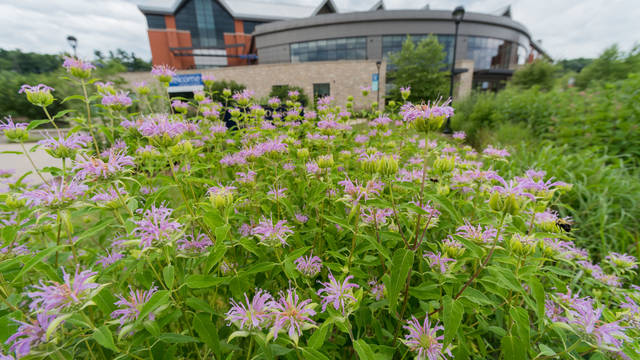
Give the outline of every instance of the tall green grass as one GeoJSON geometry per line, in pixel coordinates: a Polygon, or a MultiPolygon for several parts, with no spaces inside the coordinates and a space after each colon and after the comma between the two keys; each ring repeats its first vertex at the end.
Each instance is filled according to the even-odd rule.
{"type": "Polygon", "coordinates": [[[626,252],[640,257],[640,172],[636,169],[630,168],[623,159],[608,155],[599,155],[588,149],[577,151],[568,145],[558,146],[548,142],[534,146],[530,143],[522,142],[514,148],[509,164],[503,165],[503,171],[510,171],[512,176],[518,175],[529,168],[544,169],[548,175],[573,184],[573,189],[559,199],[565,205],[557,210],[564,216],[571,216],[574,222],[573,230],[576,234],[576,241],[582,247],[589,249],[596,258],[605,256],[609,251],[626,252]]]}

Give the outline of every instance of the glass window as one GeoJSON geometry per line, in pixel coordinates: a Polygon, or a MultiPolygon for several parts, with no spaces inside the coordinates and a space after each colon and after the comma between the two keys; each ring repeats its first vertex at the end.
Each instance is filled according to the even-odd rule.
{"type": "Polygon", "coordinates": [[[322,97],[331,95],[330,94],[330,84],[328,83],[315,83],[317,84],[313,84],[313,94],[315,99],[322,97]]]}
{"type": "Polygon", "coordinates": [[[528,54],[526,47],[522,46],[523,45],[518,45],[517,53],[517,57],[516,61],[518,65],[522,65],[526,63],[528,55],[527,52],[528,54]]]}
{"type": "Polygon", "coordinates": [[[322,40],[313,41],[298,43],[294,43],[290,45],[291,57],[291,62],[323,61],[326,60],[361,59],[366,59],[366,37],[355,37],[353,38],[346,38],[322,40]]]}
{"type": "Polygon", "coordinates": [[[164,15],[145,14],[149,30],[150,29],[162,29],[166,28],[165,19],[164,15]]]}
{"type": "MultiPolygon", "coordinates": [[[[382,49],[383,57],[388,60],[390,54],[400,51],[408,35],[389,35],[383,36],[382,43],[382,49]]],[[[446,54],[445,59],[446,64],[450,64],[452,59],[453,44],[454,35],[435,35],[438,41],[443,47],[446,54]]],[[[428,34],[411,34],[412,41],[417,45],[422,40],[428,37],[428,34]]]]}
{"type": "Polygon", "coordinates": [[[262,24],[263,24],[263,22],[253,21],[243,20],[243,29],[245,34],[250,34],[254,32],[256,26],[262,24]]]}
{"type": "Polygon", "coordinates": [[[499,69],[508,69],[511,62],[511,55],[513,43],[509,41],[491,38],[470,36],[468,39],[467,58],[474,60],[474,70],[499,69]]]}
{"type": "Polygon", "coordinates": [[[234,33],[234,22],[231,16],[217,1],[211,0],[188,0],[177,11],[175,16],[177,29],[190,31],[193,46],[205,48],[209,47],[216,48],[224,48],[224,33],[234,33]]]}

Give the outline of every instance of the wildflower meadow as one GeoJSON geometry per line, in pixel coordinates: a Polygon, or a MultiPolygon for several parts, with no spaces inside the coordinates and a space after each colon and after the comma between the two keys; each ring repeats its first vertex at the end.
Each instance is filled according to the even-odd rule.
{"type": "MultiPolygon", "coordinates": [[[[65,110],[53,115],[48,110],[57,92],[45,84],[25,84],[20,91],[47,118],[25,124],[6,117],[0,127],[7,139],[21,144],[26,160],[34,147],[45,149],[59,166],[32,169],[33,182],[16,175],[0,196],[0,359],[439,359],[640,359],[640,291],[636,257],[620,252],[593,254],[575,244],[576,221],[558,214],[560,194],[572,192],[572,184],[551,177],[531,164],[512,164],[509,150],[496,145],[477,150],[465,143],[465,132],[442,135],[443,123],[456,112],[449,101],[426,99],[418,104],[406,102],[412,89],[402,88],[403,103],[390,102],[382,112],[374,101],[357,110],[351,98],[342,109],[328,96],[302,108],[297,90],[283,98],[257,99],[250,90],[221,92],[222,102],[212,101],[215,78],[204,76],[204,89],[191,99],[169,97],[167,89],[174,73],[169,67],[153,67],[154,83],[139,83],[129,92],[92,77],[93,64],[67,57],[64,66],[78,93],[62,100],[82,104],[85,111],[65,110]],[[53,127],[43,139],[34,143],[28,140],[46,126],[53,127]],[[62,118],[70,123],[67,129],[58,128],[62,118]]],[[[4,177],[10,177],[9,164],[2,164],[4,177]]]]}

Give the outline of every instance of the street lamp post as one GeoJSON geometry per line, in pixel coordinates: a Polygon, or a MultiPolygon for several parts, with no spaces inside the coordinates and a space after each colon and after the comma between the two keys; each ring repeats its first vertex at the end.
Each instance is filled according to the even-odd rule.
{"type": "Polygon", "coordinates": [[[378,81],[377,88],[377,101],[378,111],[380,108],[380,70],[382,62],[383,61],[378,60],[377,62],[376,60],[377,72],[378,81]]]}
{"type": "Polygon", "coordinates": [[[76,49],[77,47],[77,42],[78,44],[77,38],[71,35],[70,35],[66,37],[69,44],[72,48],[73,49],[74,57],[78,58],[77,57],[76,49]]]}
{"type": "MultiPolygon", "coordinates": [[[[465,12],[464,6],[458,6],[453,10],[452,14],[452,18],[455,24],[455,30],[452,61],[451,67],[450,82],[450,99],[454,98],[453,97],[455,71],[456,55],[458,35],[459,25],[463,20],[465,12]]],[[[452,130],[450,126],[450,118],[447,119],[443,132],[446,134],[451,134],[452,130]]]]}

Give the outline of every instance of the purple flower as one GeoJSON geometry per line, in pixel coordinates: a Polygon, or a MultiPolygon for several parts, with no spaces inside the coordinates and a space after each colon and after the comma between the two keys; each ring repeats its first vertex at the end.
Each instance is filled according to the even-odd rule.
{"type": "Polygon", "coordinates": [[[104,95],[101,101],[102,105],[111,107],[117,110],[124,109],[132,105],[132,99],[128,96],[129,92],[120,91],[114,94],[104,95]]]}
{"type": "Polygon", "coordinates": [[[188,103],[184,102],[180,100],[173,100],[171,104],[171,107],[175,110],[179,112],[185,112],[187,111],[189,106],[188,103]]]}
{"type": "Polygon", "coordinates": [[[40,312],[36,314],[36,318],[29,323],[20,321],[15,321],[20,325],[17,331],[7,339],[6,343],[12,343],[9,350],[15,353],[18,359],[29,354],[33,346],[46,342],[46,332],[51,322],[55,319],[56,315],[51,315],[44,312],[40,312]]]}
{"type": "Polygon", "coordinates": [[[483,150],[483,154],[492,157],[498,158],[502,158],[510,156],[509,152],[503,149],[499,149],[492,147],[494,146],[489,145],[488,147],[483,150]]]}
{"type": "Polygon", "coordinates": [[[599,346],[612,347],[620,351],[624,342],[630,338],[624,333],[625,327],[621,326],[618,321],[606,323],[599,318],[601,318],[603,309],[599,308],[594,309],[593,304],[593,300],[589,299],[584,299],[584,301],[574,303],[573,307],[568,311],[569,315],[569,323],[576,325],[577,328],[586,335],[594,337],[599,346]]]}
{"type": "Polygon", "coordinates": [[[80,197],[83,196],[88,189],[88,186],[78,182],[77,179],[74,178],[66,183],[61,179],[52,180],[50,184],[43,184],[36,190],[27,191],[21,195],[21,198],[26,199],[28,204],[32,206],[65,207],[80,197]]]}
{"type": "Polygon", "coordinates": [[[348,176],[345,180],[338,182],[339,185],[343,186],[343,189],[348,198],[355,206],[363,197],[365,201],[376,196],[380,196],[380,191],[384,188],[384,183],[373,180],[369,180],[366,184],[366,186],[362,186],[357,179],[354,183],[348,176]]]}
{"type": "Polygon", "coordinates": [[[372,127],[384,127],[391,123],[393,121],[387,116],[380,116],[378,117],[370,122],[369,121],[369,126],[372,127]]]}
{"type": "Polygon", "coordinates": [[[230,323],[234,323],[239,329],[246,330],[261,329],[269,323],[271,319],[270,313],[273,300],[272,296],[267,292],[261,289],[256,289],[256,293],[250,302],[246,292],[244,295],[245,299],[245,303],[239,303],[232,299],[230,301],[232,307],[226,314],[226,320],[230,323]]]}
{"type": "Polygon", "coordinates": [[[105,256],[101,256],[96,262],[96,264],[101,264],[103,268],[106,268],[115,263],[124,257],[124,255],[118,252],[112,252],[110,253],[107,249],[107,255],[105,256]]]}
{"type": "Polygon", "coordinates": [[[97,288],[99,284],[94,283],[92,279],[98,273],[89,270],[79,271],[79,267],[77,267],[73,278],[62,269],[64,282],[62,284],[52,281],[46,284],[41,280],[39,284],[34,286],[34,291],[26,293],[32,300],[29,308],[33,311],[39,309],[47,311],[61,309],[80,303],[85,299],[88,290],[97,288]]]}
{"type": "Polygon", "coordinates": [[[386,224],[387,218],[393,214],[393,209],[387,208],[383,209],[371,208],[367,208],[363,207],[361,210],[361,217],[363,222],[370,225],[375,224],[373,225],[380,226],[386,224]]]}
{"type": "Polygon", "coordinates": [[[383,283],[379,283],[375,278],[368,282],[368,284],[371,288],[371,295],[377,300],[375,301],[380,301],[384,296],[385,286],[383,283]]]}
{"type": "Polygon", "coordinates": [[[627,254],[620,254],[615,252],[611,252],[604,258],[613,266],[625,270],[629,270],[634,269],[638,267],[637,260],[635,257],[627,254]]]}
{"type": "Polygon", "coordinates": [[[296,213],[295,216],[296,220],[300,223],[304,224],[305,223],[309,220],[308,216],[305,215],[301,213],[296,213]]]}
{"type": "Polygon", "coordinates": [[[144,212],[143,219],[139,221],[134,221],[137,226],[133,231],[133,233],[141,238],[140,245],[143,248],[151,247],[154,242],[169,242],[173,233],[179,230],[182,225],[175,221],[171,221],[170,217],[173,210],[164,206],[164,204],[157,208],[155,204],[152,207],[144,212]]]}
{"type": "Polygon", "coordinates": [[[233,270],[234,272],[238,265],[237,263],[230,263],[225,260],[223,260],[220,265],[220,269],[223,275],[227,275],[228,274],[233,270]]]}
{"type": "MultiPolygon", "coordinates": [[[[157,287],[153,286],[150,289],[145,291],[137,289],[135,290],[131,287],[129,287],[129,297],[127,298],[123,295],[115,295],[119,300],[113,303],[121,308],[112,312],[111,317],[115,319],[119,318],[121,328],[126,323],[137,321],[141,310],[144,306],[151,298],[153,294],[157,291],[157,287]]],[[[155,317],[153,313],[149,313],[148,317],[151,321],[155,317]]]]}
{"type": "MultiPolygon", "coordinates": [[[[59,138],[55,139],[51,137],[47,136],[47,138],[39,141],[38,143],[45,146],[50,150],[56,153],[67,152],[72,154],[74,153],[68,150],[78,150],[85,147],[92,141],[92,137],[86,134],[82,133],[74,133],[65,138],[59,138]]],[[[71,156],[64,156],[69,158],[73,156],[71,156]]]]}
{"type": "Polygon", "coordinates": [[[257,237],[263,245],[272,246],[280,245],[287,246],[286,238],[294,232],[287,226],[287,220],[281,220],[274,224],[273,223],[273,219],[267,219],[266,217],[262,217],[261,221],[251,230],[252,234],[257,237]]]}
{"type": "Polygon", "coordinates": [[[12,117],[8,116],[4,118],[5,123],[0,121],[0,130],[4,130],[5,132],[9,131],[22,130],[26,130],[29,124],[27,123],[14,123],[12,117]]]}
{"type": "Polygon", "coordinates": [[[23,84],[18,92],[19,93],[25,93],[29,94],[38,93],[49,93],[53,91],[55,89],[44,84],[40,84],[33,86],[31,86],[27,84],[23,84]]]}
{"type": "Polygon", "coordinates": [[[236,181],[240,183],[254,183],[255,181],[255,177],[257,173],[251,170],[247,170],[246,174],[242,172],[238,172],[234,175],[236,175],[236,181]]]}
{"type": "Polygon", "coordinates": [[[416,206],[423,211],[424,211],[427,216],[427,220],[426,225],[430,228],[436,225],[439,219],[440,211],[433,207],[430,200],[424,204],[418,199],[409,202],[416,206]]]}
{"type": "Polygon", "coordinates": [[[204,253],[208,247],[213,246],[212,242],[206,234],[199,234],[195,239],[191,233],[182,238],[177,241],[177,246],[178,250],[191,253],[204,253]]]}
{"type": "Polygon", "coordinates": [[[118,188],[118,192],[112,188],[108,188],[110,189],[96,191],[96,196],[95,194],[90,200],[99,203],[105,203],[112,202],[118,200],[120,196],[123,196],[127,194],[126,190],[122,188],[118,188]]]}
{"type": "Polygon", "coordinates": [[[437,360],[446,359],[446,356],[453,358],[452,354],[448,348],[443,350],[443,345],[444,335],[437,336],[437,332],[445,328],[437,323],[432,329],[428,316],[426,316],[422,324],[419,321],[414,315],[412,318],[403,328],[409,331],[405,336],[403,343],[412,351],[417,352],[416,359],[423,360],[437,360]]]}
{"type": "Polygon", "coordinates": [[[314,256],[313,254],[306,256],[302,256],[296,259],[294,262],[296,265],[297,270],[307,277],[313,277],[317,275],[321,271],[322,267],[322,260],[318,256],[314,256]]]}
{"type": "Polygon", "coordinates": [[[90,70],[95,69],[95,66],[89,62],[86,62],[82,60],[76,58],[70,57],[65,56],[64,58],[63,67],[70,71],[73,69],[86,70],[90,70]]]}
{"type": "Polygon", "coordinates": [[[318,174],[321,170],[317,163],[314,161],[309,161],[311,162],[307,162],[305,166],[306,168],[307,173],[311,175],[318,174]]]}
{"type": "Polygon", "coordinates": [[[14,242],[3,247],[0,247],[0,254],[10,254],[18,256],[21,255],[25,255],[30,254],[30,251],[27,246],[18,244],[14,242]]]}
{"type": "Polygon", "coordinates": [[[566,318],[561,315],[564,313],[564,309],[553,301],[549,299],[545,299],[545,314],[551,321],[556,322],[566,322],[566,318]]]}
{"type": "Polygon", "coordinates": [[[342,314],[345,314],[347,305],[352,302],[354,303],[358,300],[352,295],[352,288],[359,288],[358,284],[349,283],[349,280],[355,276],[349,275],[341,282],[337,281],[331,272],[328,275],[329,282],[323,282],[317,281],[325,287],[317,291],[317,294],[322,297],[322,312],[326,311],[326,305],[333,304],[334,309],[341,310],[342,314]]]}
{"type": "Polygon", "coordinates": [[[275,186],[270,187],[270,192],[269,190],[267,194],[273,197],[277,200],[286,197],[286,191],[289,189],[285,188],[287,187],[281,188],[277,185],[273,185],[275,186]]]}
{"type": "Polygon", "coordinates": [[[458,131],[453,133],[452,138],[456,139],[457,140],[464,140],[466,137],[466,133],[463,131],[458,131]]]}
{"type": "Polygon", "coordinates": [[[151,73],[152,75],[158,78],[159,81],[167,83],[171,81],[172,77],[176,75],[175,70],[175,69],[167,65],[156,65],[152,67],[151,73]]]}
{"type": "Polygon", "coordinates": [[[289,91],[288,92],[288,96],[292,98],[299,96],[300,94],[298,90],[291,90],[289,91]]]}
{"type": "Polygon", "coordinates": [[[451,258],[443,257],[440,252],[436,253],[430,252],[425,252],[423,256],[424,257],[429,259],[429,264],[430,268],[439,267],[439,269],[442,274],[446,273],[449,267],[448,263],[454,263],[457,261],[451,258]]]}
{"type": "MultiPolygon", "coordinates": [[[[483,229],[482,225],[473,226],[469,221],[465,220],[465,225],[458,227],[455,234],[464,238],[472,241],[476,243],[491,243],[493,239],[497,236],[498,230],[487,224],[483,229]]],[[[500,241],[502,240],[502,236],[496,240],[500,241]]]]}
{"type": "Polygon", "coordinates": [[[310,298],[300,301],[295,289],[288,289],[286,294],[281,291],[278,301],[271,301],[271,309],[274,316],[273,325],[271,332],[276,340],[280,330],[287,330],[289,337],[297,343],[298,338],[302,335],[302,331],[316,324],[311,318],[317,313],[313,310],[310,298]]]}
{"type": "Polygon", "coordinates": [[[83,158],[78,162],[74,168],[74,170],[78,170],[77,175],[80,179],[85,179],[91,177],[107,179],[124,171],[126,166],[134,166],[133,157],[129,156],[123,151],[113,150],[109,150],[108,159],[106,162],[99,158],[83,158]]]}

